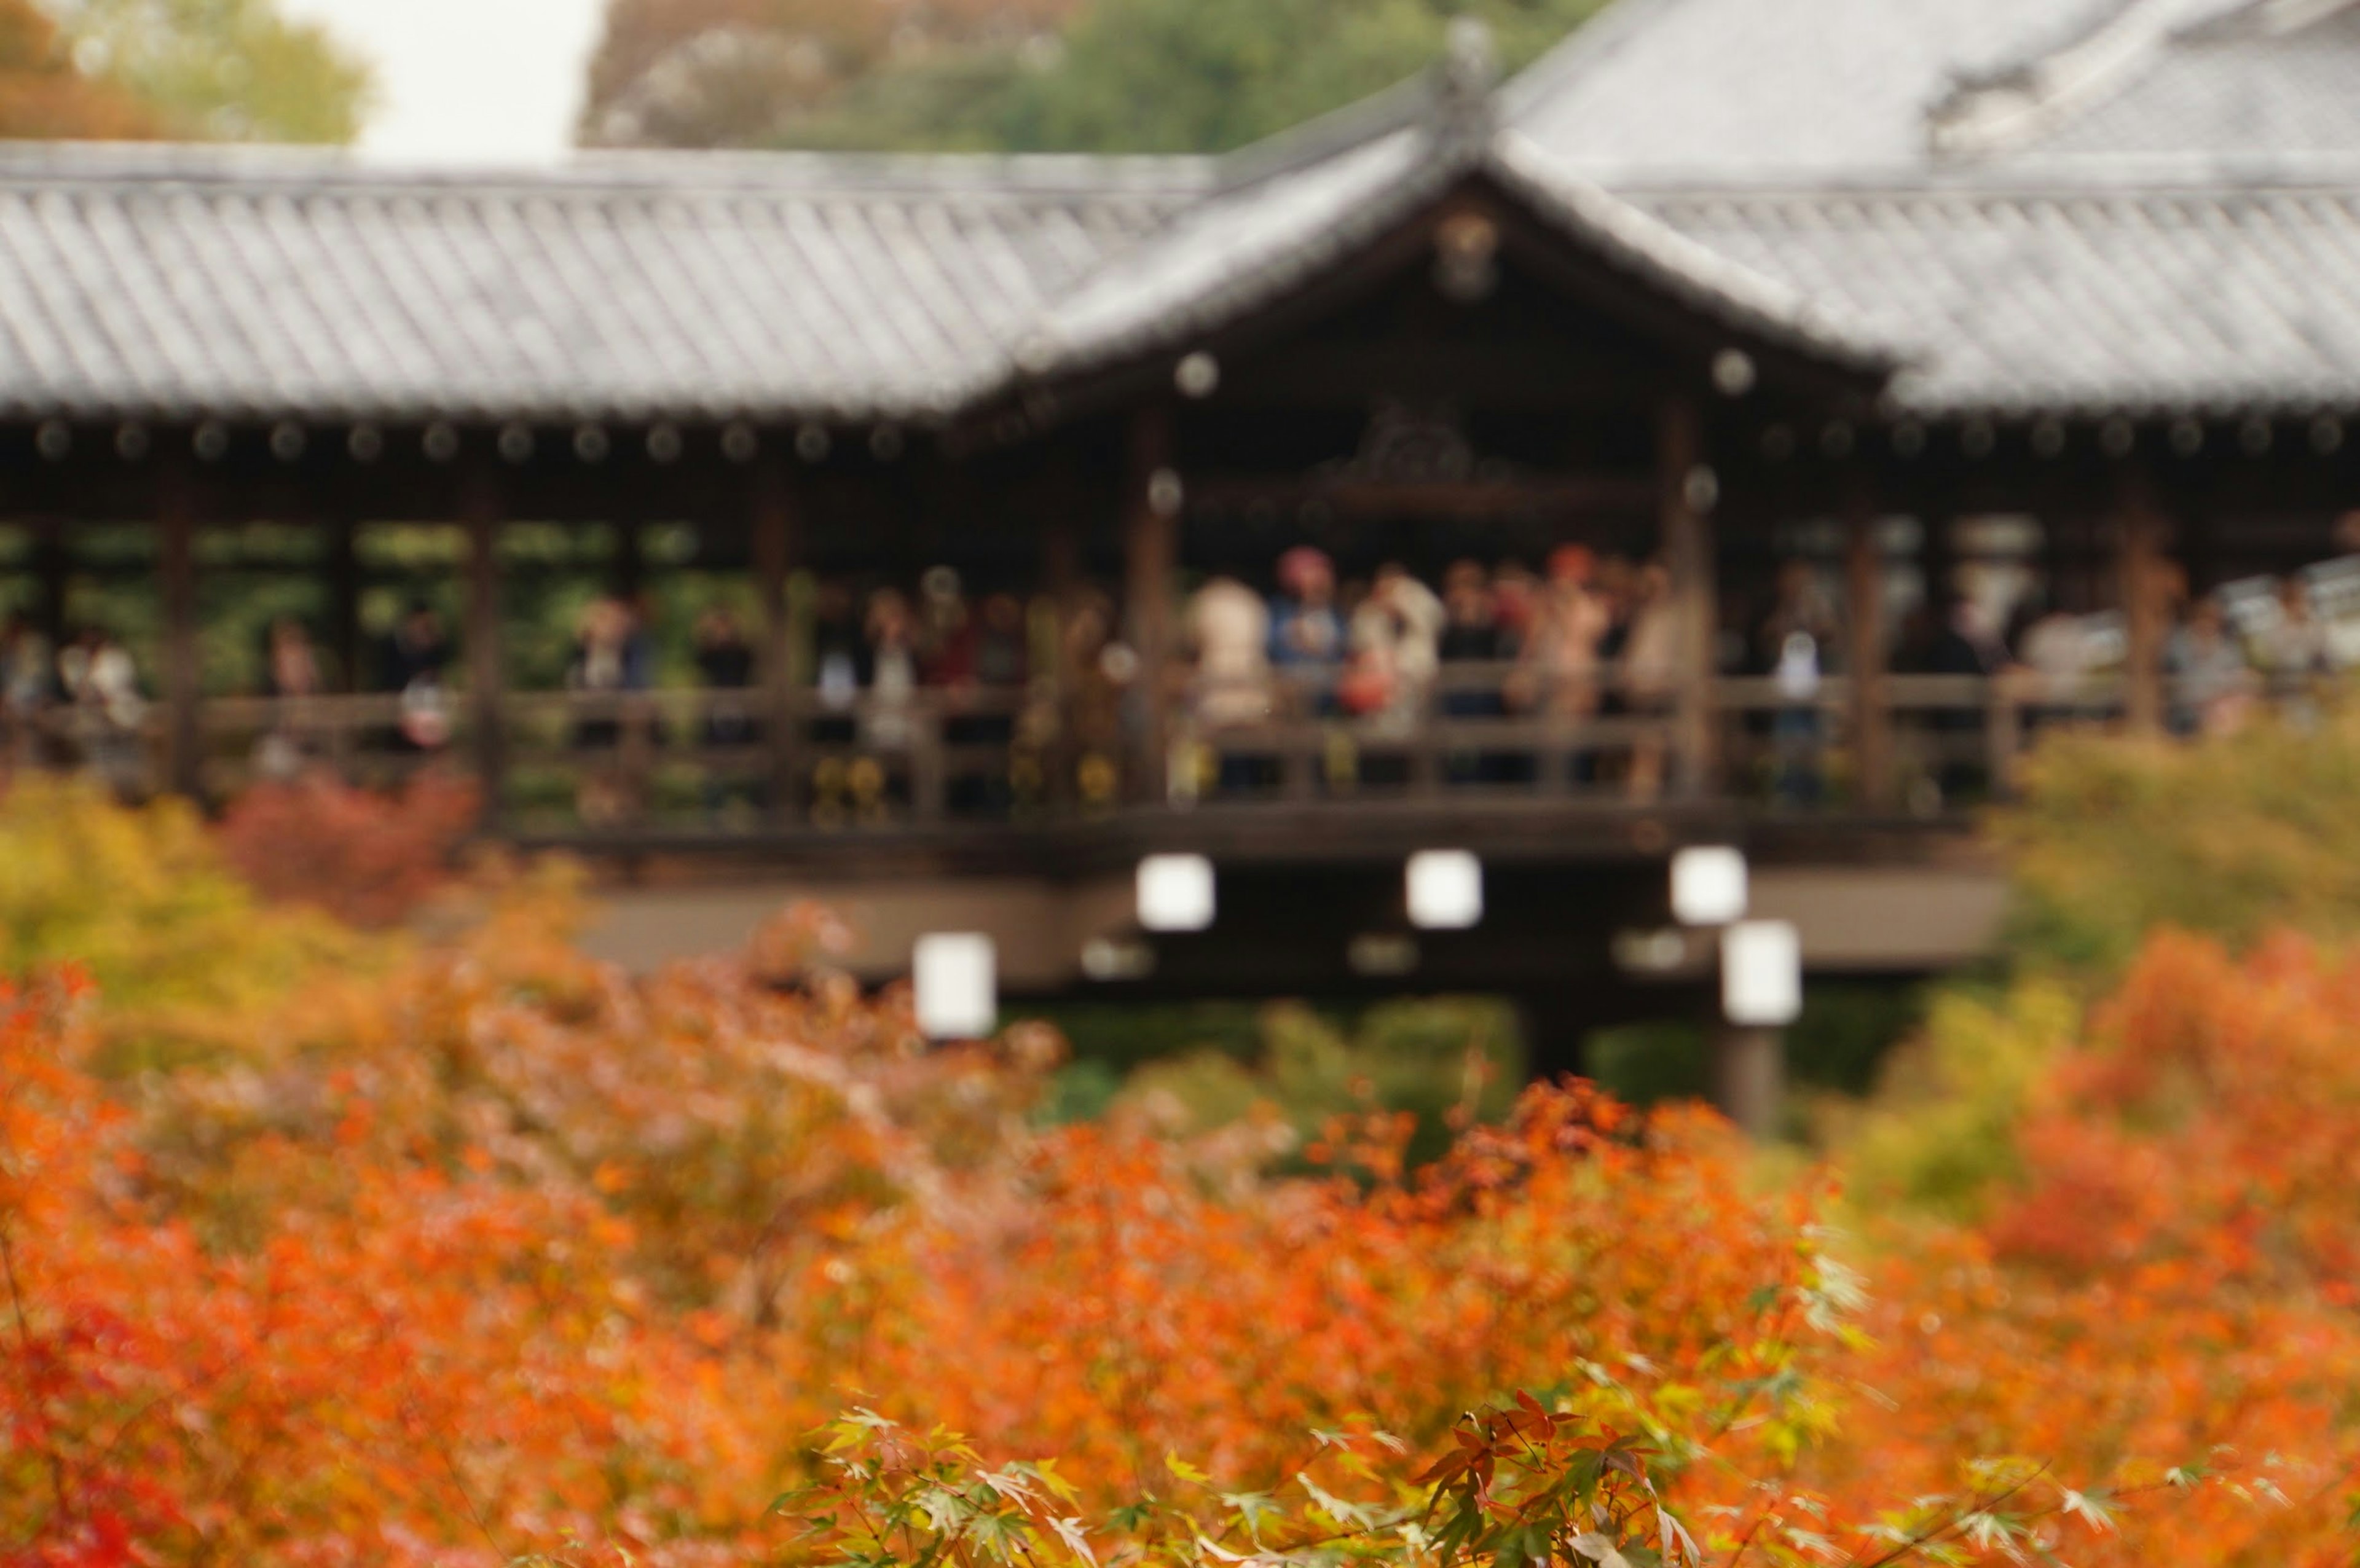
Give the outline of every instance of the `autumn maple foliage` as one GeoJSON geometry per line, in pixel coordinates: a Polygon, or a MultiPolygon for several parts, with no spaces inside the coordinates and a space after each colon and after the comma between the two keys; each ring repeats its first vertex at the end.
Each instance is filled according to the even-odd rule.
{"type": "Polygon", "coordinates": [[[456,847],[478,824],[481,793],[471,781],[430,770],[391,794],[351,788],[325,774],[255,786],[239,796],[220,822],[220,840],[228,861],[258,892],[275,900],[311,905],[361,928],[384,927],[401,920],[453,877],[456,847]]]}
{"type": "Polygon", "coordinates": [[[2339,1195],[2360,1073],[2342,1061],[2360,968],[2275,948],[2241,965],[2203,946],[2165,942],[2085,1039],[2060,1040],[2009,1184],[1977,1219],[1837,1238],[1829,1180],[1776,1178],[1705,1112],[1637,1115],[1578,1084],[1539,1089],[1428,1168],[1408,1168],[1403,1124],[1371,1113],[1333,1126],[1308,1178],[1276,1175],[1277,1118],[1184,1139],[1131,1118],[1046,1129],[1036,1115],[1061,1047],[1032,1027],[962,1051],[924,1049],[901,996],[871,996],[825,966],[835,928],[816,910],[786,916],[746,952],[633,979],[576,953],[562,888],[533,876],[478,889],[475,924],[450,942],[321,966],[305,984],[238,1003],[236,1049],[131,1060],[107,1047],[107,1000],[44,968],[0,1005],[0,1563],[497,1563],[517,1559],[1065,1568],[1098,1563],[1692,1565],[2070,1552],[2076,1562],[2322,1562],[2336,1547],[2355,1376],[2339,1195]]]}

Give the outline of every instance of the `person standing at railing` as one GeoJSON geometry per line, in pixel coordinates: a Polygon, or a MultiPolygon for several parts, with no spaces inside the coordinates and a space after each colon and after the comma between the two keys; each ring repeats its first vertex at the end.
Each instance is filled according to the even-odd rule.
{"type": "MultiPolygon", "coordinates": [[[[1555,551],[1549,559],[1547,579],[1535,602],[1531,629],[1508,691],[1512,704],[1577,730],[1598,715],[1602,695],[1602,645],[1612,627],[1612,610],[1595,588],[1596,558],[1585,546],[1568,545],[1555,551]]],[[[1586,748],[1577,747],[1569,760],[1573,782],[1589,783],[1594,772],[1594,760],[1586,748]]]]}
{"type": "Polygon", "coordinates": [[[1218,741],[1220,732],[1264,724],[1273,714],[1269,611],[1263,599],[1242,583],[1229,577],[1215,577],[1197,589],[1188,603],[1185,628],[1196,656],[1192,715],[1196,734],[1182,739],[1183,753],[1172,768],[1174,793],[1185,800],[1190,787],[1201,788],[1205,780],[1197,748],[1210,746],[1218,757],[1216,774],[1219,789],[1229,793],[1250,789],[1260,781],[1257,759],[1229,753],[1218,741]]]}
{"type": "Polygon", "coordinates": [[[1837,621],[1833,604],[1810,562],[1790,559],[1778,569],[1775,600],[1757,632],[1757,655],[1780,700],[1772,718],[1774,795],[1783,804],[1802,806],[1818,802],[1824,781],[1824,724],[1819,700],[1831,650],[1836,647],[1837,621]]]}
{"type": "Polygon", "coordinates": [[[916,628],[907,599],[890,587],[872,594],[865,621],[866,669],[862,671],[866,700],[859,725],[859,743],[868,750],[902,751],[908,749],[915,738],[917,700],[921,671],[916,628]]]}
{"type": "Polygon", "coordinates": [[[1658,799],[1664,787],[1668,737],[1665,727],[1672,712],[1680,671],[1680,620],[1667,571],[1660,562],[1650,562],[1637,572],[1619,670],[1622,690],[1630,718],[1641,727],[1633,741],[1629,783],[1632,799],[1642,803],[1658,799]]]}
{"type": "Polygon", "coordinates": [[[13,616],[0,631],[0,735],[6,742],[0,762],[11,767],[32,767],[43,762],[49,747],[44,729],[57,696],[55,663],[47,639],[28,618],[13,616]]]}
{"type": "MultiPolygon", "coordinates": [[[[1991,631],[1985,612],[1972,598],[1952,588],[1941,601],[1923,656],[1924,674],[1987,682],[1998,678],[2008,666],[2007,650],[1991,631]]],[[[1930,724],[1941,751],[1935,778],[1942,801],[1955,802],[1993,783],[1988,768],[1973,758],[1983,754],[1978,739],[1986,732],[1987,706],[1980,701],[1937,708],[1930,724]]]]}
{"type": "MultiPolygon", "coordinates": [[[[1441,713],[1449,720],[1496,720],[1505,713],[1504,692],[1492,669],[1503,658],[1495,601],[1488,573],[1479,562],[1464,559],[1452,564],[1446,573],[1443,599],[1447,618],[1439,641],[1443,687],[1438,705],[1441,713]]],[[[1453,783],[1492,782],[1502,759],[1470,750],[1454,750],[1447,759],[1447,774],[1453,783]]]]}
{"type": "Polygon", "coordinates": [[[2224,609],[2217,596],[2209,594],[2194,603],[2185,622],[2173,633],[2166,648],[2165,667],[2171,696],[2170,721],[2174,733],[2184,735],[2229,734],[2243,726],[2253,707],[2257,681],[2245,651],[2229,628],[2224,609]]]}
{"type": "Polygon", "coordinates": [[[1287,551],[1277,562],[1276,575],[1280,592],[1270,606],[1270,662],[1292,684],[1304,710],[1312,714],[1332,713],[1336,705],[1332,687],[1346,652],[1344,625],[1337,607],[1337,585],[1333,563],[1325,553],[1306,546],[1287,551]]]}
{"type": "Polygon", "coordinates": [[[294,616],[278,616],[271,622],[264,638],[263,692],[275,703],[270,727],[257,742],[253,765],[259,778],[283,782],[300,776],[317,750],[309,704],[326,694],[326,683],[318,654],[307,627],[294,616]]]}
{"type": "Polygon", "coordinates": [[[705,792],[708,808],[716,813],[749,791],[731,778],[744,773],[743,764],[736,760],[759,743],[760,731],[752,708],[757,669],[756,653],[737,614],[727,606],[714,605],[702,612],[693,629],[694,660],[705,698],[699,730],[703,746],[716,756],[707,762],[705,792]]]}
{"type": "Polygon", "coordinates": [[[1380,566],[1365,600],[1354,610],[1347,637],[1355,654],[1373,653],[1389,675],[1389,689],[1381,706],[1371,713],[1389,733],[1408,733],[1423,722],[1440,668],[1440,641],[1448,615],[1440,598],[1395,561],[1380,566]]]}
{"type": "Polygon", "coordinates": [[[121,795],[134,797],[145,788],[146,773],[142,733],[148,707],[135,662],[127,649],[106,630],[89,626],[60,650],[58,661],[59,683],[71,708],[83,762],[121,795]]]}
{"type": "Polygon", "coordinates": [[[625,713],[627,695],[647,689],[645,661],[635,650],[635,617],[621,598],[606,595],[592,601],[579,618],[574,653],[566,676],[567,689],[582,700],[572,727],[572,745],[586,757],[577,793],[577,807],[585,824],[608,826],[629,817],[637,804],[633,780],[607,757],[620,746],[627,723],[644,723],[644,717],[625,713]]]}
{"type": "Polygon", "coordinates": [[[1123,714],[1125,700],[1140,675],[1137,654],[1114,637],[1115,609],[1106,594],[1091,589],[1078,598],[1065,626],[1062,653],[1070,754],[1073,757],[1075,791],[1084,808],[1094,811],[1110,808],[1121,799],[1124,746],[1123,714]]]}
{"type": "Polygon", "coordinates": [[[411,600],[383,647],[380,662],[383,688],[399,697],[399,716],[394,740],[399,748],[419,752],[436,752],[447,746],[451,734],[450,704],[447,692],[447,675],[453,651],[439,615],[425,599],[411,600]]]}
{"type": "Polygon", "coordinates": [[[2288,576],[2278,584],[2276,619],[2256,637],[2254,652],[2272,698],[2281,703],[2289,721],[2307,726],[2317,722],[2319,689],[2333,672],[2333,659],[2326,627],[2316,614],[2309,588],[2300,576],[2288,576]]]}

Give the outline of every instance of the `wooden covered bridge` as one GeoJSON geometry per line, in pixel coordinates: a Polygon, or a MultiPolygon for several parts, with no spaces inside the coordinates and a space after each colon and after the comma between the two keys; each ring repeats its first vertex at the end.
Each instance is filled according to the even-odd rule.
{"type": "Polygon", "coordinates": [[[45,147],[0,153],[0,558],[17,648],[62,648],[113,617],[149,701],[102,742],[76,703],[28,699],[10,713],[18,764],[82,765],[108,748],[151,785],[220,800],[269,759],[272,735],[359,779],[462,765],[483,782],[493,832],[584,850],[617,873],[619,919],[644,948],[703,942],[793,887],[860,912],[880,974],[926,929],[995,932],[1011,989],[1042,996],[1487,990],[1540,1000],[1570,1029],[1695,1003],[1710,968],[1695,943],[1666,943],[1666,864],[1682,845],[1739,844],[1755,861],[1756,905],[1797,920],[1814,969],[1921,974],[1972,953],[1997,903],[1960,828],[2045,724],[2166,725],[2186,703],[2165,670],[2174,607],[2187,593],[2333,561],[2360,487],[2359,6],[2117,0],[2064,33],[2049,0],[1624,0],[1552,58],[1500,84],[1470,32],[1429,79],[1221,159],[621,156],[519,175],[384,171],[305,153],[45,147]],[[1196,596],[1209,582],[1269,593],[1288,552],[1315,547],[1346,580],[1546,561],[1570,544],[1652,577],[1660,667],[1598,670],[1583,702],[1531,699],[1512,659],[1446,665],[1409,709],[1352,709],[1336,667],[1268,670],[1247,710],[1211,704],[1196,596]],[[826,667],[848,604],[883,587],[1003,616],[1020,662],[903,691],[826,667]],[[2103,650],[2066,687],[1909,655],[1908,616],[1941,638],[1954,591],[1996,614],[2029,586],[2103,650]],[[649,676],[585,690],[549,626],[595,592],[639,607],[649,676]],[[1133,866],[1174,850],[1209,856],[1221,876],[1220,919],[1189,936],[1144,936],[1131,907],[1133,866]],[[1488,897],[1476,930],[1415,933],[1402,905],[1404,859],[1440,847],[1480,856],[1488,897]],[[410,618],[447,632],[429,736],[382,651],[410,618]],[[307,626],[322,689],[268,694],[256,604],[307,626]],[[1807,671],[1758,657],[1757,627],[1797,593],[1829,607],[1807,671]],[[738,605],[749,639],[741,679],[691,659],[702,604],[738,605]]]}

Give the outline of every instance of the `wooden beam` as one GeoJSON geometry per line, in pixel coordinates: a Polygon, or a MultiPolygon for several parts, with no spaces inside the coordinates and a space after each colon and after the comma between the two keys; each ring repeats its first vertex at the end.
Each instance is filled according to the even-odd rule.
{"type": "Polygon", "coordinates": [[[465,653],[468,673],[468,704],[478,780],[484,793],[484,818],[487,824],[497,824],[503,818],[508,753],[504,709],[506,681],[501,576],[497,550],[505,504],[496,476],[486,468],[469,474],[463,488],[461,510],[469,542],[465,614],[465,653]]]}
{"type": "Polygon", "coordinates": [[[1891,713],[1887,702],[1890,643],[1886,624],[1885,564],[1878,537],[1878,518],[1872,482],[1861,474],[1849,488],[1845,508],[1847,595],[1847,667],[1852,681],[1852,731],[1860,803],[1871,811],[1889,811],[1895,802],[1891,713]]]}
{"type": "Polygon", "coordinates": [[[1144,800],[1162,801],[1168,789],[1170,668],[1175,651],[1173,604],[1178,553],[1178,497],[1163,492],[1173,483],[1174,430],[1171,408],[1164,403],[1150,403],[1134,411],[1131,421],[1124,495],[1126,557],[1126,616],[1129,638],[1139,660],[1139,691],[1142,719],[1134,766],[1136,792],[1144,800]]]}
{"type": "Polygon", "coordinates": [[[1700,419],[1693,400],[1671,397],[1659,405],[1657,419],[1657,487],[1662,549],[1680,628],[1680,656],[1674,699],[1674,753],[1678,793],[1690,800],[1710,796],[1715,785],[1717,770],[1714,694],[1719,615],[1716,553],[1711,520],[1704,506],[1711,475],[1704,466],[1700,419]]]}
{"type": "Polygon", "coordinates": [[[2163,553],[2168,527],[2148,476],[2141,468],[2126,467],[2119,474],[2116,493],[2117,572],[2126,627],[2125,681],[2126,727],[2135,735],[2155,735],[2164,732],[2167,711],[2164,660],[2169,627],[2169,572],[2163,553]]]}
{"type": "Polygon", "coordinates": [[[798,782],[795,645],[789,585],[800,543],[797,497],[782,457],[766,457],[755,469],[751,512],[751,561],[761,615],[758,665],[763,692],[762,708],[769,755],[769,801],[771,817],[782,825],[796,820],[798,782]]]}
{"type": "Polygon", "coordinates": [[[1270,480],[1225,475],[1192,477],[1187,490],[1190,503],[1237,508],[1261,504],[1292,512],[1306,505],[1317,505],[1342,517],[1382,517],[1404,516],[1480,522],[1546,515],[1589,517],[1604,511],[1643,513],[1654,503],[1659,489],[1653,476],[1602,474],[1563,476],[1539,475],[1522,480],[1415,484],[1270,480]]]}
{"type": "Polygon", "coordinates": [[[167,715],[167,780],[170,790],[191,800],[202,800],[204,781],[202,716],[202,669],[197,599],[195,538],[199,521],[196,486],[183,464],[175,462],[163,469],[158,492],[158,576],[162,615],[162,682],[167,715]]]}

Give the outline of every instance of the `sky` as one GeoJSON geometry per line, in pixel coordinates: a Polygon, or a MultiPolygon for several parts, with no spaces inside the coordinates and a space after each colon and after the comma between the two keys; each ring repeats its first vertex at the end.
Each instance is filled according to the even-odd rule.
{"type": "Polygon", "coordinates": [[[379,101],[360,147],[371,158],[398,162],[530,164],[555,161],[570,147],[588,60],[600,35],[605,0],[281,0],[285,13],[322,22],[374,65],[379,101]]]}

